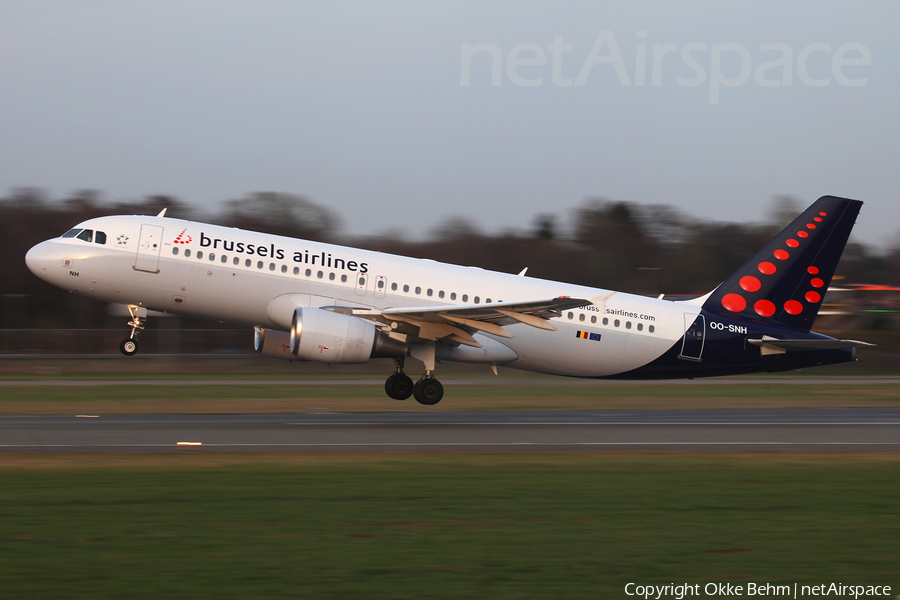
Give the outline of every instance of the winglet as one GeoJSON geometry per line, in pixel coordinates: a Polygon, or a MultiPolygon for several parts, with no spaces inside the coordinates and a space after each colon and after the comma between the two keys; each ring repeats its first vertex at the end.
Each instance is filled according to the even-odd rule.
{"type": "Polygon", "coordinates": [[[601,313],[605,313],[606,305],[607,300],[617,292],[612,291],[593,297],[589,299],[592,304],[600,309],[601,313]]]}

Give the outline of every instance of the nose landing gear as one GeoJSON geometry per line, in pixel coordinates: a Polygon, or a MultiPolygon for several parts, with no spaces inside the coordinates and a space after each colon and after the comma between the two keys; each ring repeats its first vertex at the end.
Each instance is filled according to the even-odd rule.
{"type": "Polygon", "coordinates": [[[127,308],[131,316],[131,320],[127,323],[132,327],[132,331],[130,337],[125,339],[120,343],[119,348],[122,353],[127,356],[131,356],[137,353],[139,346],[136,339],[139,332],[143,330],[147,315],[147,309],[134,305],[128,305],[127,308]]]}

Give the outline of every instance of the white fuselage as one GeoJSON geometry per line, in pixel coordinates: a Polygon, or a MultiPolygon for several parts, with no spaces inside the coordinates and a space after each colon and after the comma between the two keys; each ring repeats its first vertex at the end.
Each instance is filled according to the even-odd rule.
{"type": "MultiPolygon", "coordinates": [[[[250,326],[287,330],[284,320],[271,312],[277,298],[290,294],[308,306],[338,306],[375,308],[448,306],[559,297],[593,298],[609,292],[604,290],[339,246],[163,217],[119,216],[91,219],[76,227],[105,233],[105,244],[76,238],[56,238],[35,246],[26,257],[30,269],[46,281],[74,292],[105,301],[250,326]]],[[[601,377],[623,373],[641,367],[661,356],[680,339],[701,309],[697,303],[672,302],[617,292],[608,297],[604,309],[594,305],[566,311],[550,320],[556,332],[517,323],[505,326],[512,339],[477,334],[502,342],[519,356],[505,366],[559,375],[601,377]],[[578,332],[588,332],[588,338],[579,337],[578,332]]]]}

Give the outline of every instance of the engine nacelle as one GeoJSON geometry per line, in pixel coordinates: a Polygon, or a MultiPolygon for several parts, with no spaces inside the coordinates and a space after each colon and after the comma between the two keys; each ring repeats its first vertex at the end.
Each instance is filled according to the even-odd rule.
{"type": "MultiPolygon", "coordinates": [[[[355,364],[364,363],[374,356],[381,356],[376,343],[381,338],[374,323],[355,317],[322,309],[305,307],[295,309],[290,332],[290,349],[293,356],[305,360],[332,363],[355,364]]],[[[401,356],[405,354],[405,347],[401,356]]]]}
{"type": "Polygon", "coordinates": [[[290,342],[290,333],[271,329],[265,329],[258,326],[254,328],[254,348],[257,352],[277,358],[288,360],[294,360],[297,358],[291,353],[290,342]]]}

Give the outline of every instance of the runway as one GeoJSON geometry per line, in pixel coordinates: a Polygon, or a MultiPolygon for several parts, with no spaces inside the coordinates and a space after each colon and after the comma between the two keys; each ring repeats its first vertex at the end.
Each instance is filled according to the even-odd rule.
{"type": "Polygon", "coordinates": [[[900,451],[900,408],[871,409],[677,410],[423,413],[350,414],[318,412],[312,407],[304,414],[272,415],[4,416],[0,417],[0,452],[196,452],[439,451],[680,450],[729,451],[795,450],[810,451],[900,451]]]}

